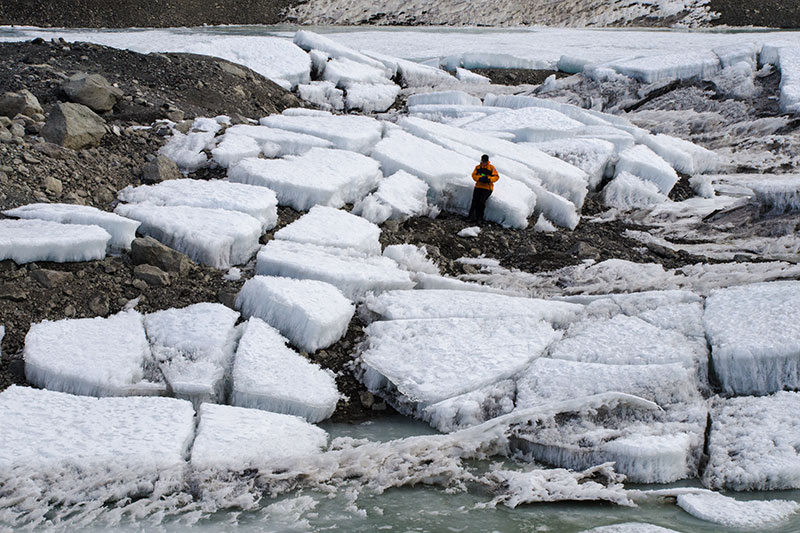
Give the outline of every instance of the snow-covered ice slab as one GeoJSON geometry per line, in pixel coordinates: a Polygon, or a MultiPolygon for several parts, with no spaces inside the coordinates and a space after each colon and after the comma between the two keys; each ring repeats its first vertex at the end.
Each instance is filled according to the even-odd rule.
{"type": "Polygon", "coordinates": [[[568,138],[536,143],[536,148],[550,155],[558,158],[584,171],[588,176],[588,185],[591,190],[596,189],[611,166],[611,162],[615,152],[615,147],[613,143],[602,139],[578,138],[568,138]]]}
{"type": "Polygon", "coordinates": [[[550,325],[542,321],[533,321],[528,317],[504,317],[500,318],[479,318],[413,319],[374,322],[367,327],[368,345],[360,357],[365,373],[363,380],[371,391],[380,393],[406,412],[482,388],[515,375],[531,361],[539,357],[548,345],[560,336],[550,325]],[[411,404],[410,409],[402,404],[411,404]]]}
{"type": "Polygon", "coordinates": [[[464,394],[452,397],[424,407],[420,406],[406,405],[407,401],[399,404],[401,408],[415,407],[410,413],[418,417],[442,433],[448,433],[480,424],[489,420],[509,413],[513,411],[516,386],[513,379],[506,379],[464,394]]]}
{"type": "Polygon", "coordinates": [[[254,139],[262,148],[262,152],[269,157],[281,157],[287,155],[299,155],[313,148],[333,148],[334,144],[332,142],[314,135],[293,132],[283,129],[247,124],[239,124],[226,129],[226,135],[244,136],[254,139]]]}
{"type": "Polygon", "coordinates": [[[316,105],[323,109],[344,110],[344,92],[329,81],[314,81],[308,84],[302,84],[297,87],[297,91],[301,99],[316,105]]]}
{"type": "Polygon", "coordinates": [[[438,68],[413,61],[407,60],[370,51],[366,55],[383,63],[389,71],[394,80],[396,76],[404,87],[435,87],[443,85],[448,85],[454,83],[454,78],[447,72],[438,68]]]}
{"type": "Polygon", "coordinates": [[[573,324],[568,330],[564,339],[555,344],[550,353],[551,358],[594,363],[622,365],[640,365],[678,363],[687,368],[694,369],[699,367],[706,357],[705,343],[685,336],[673,330],[662,329],[636,317],[618,315],[610,319],[593,320],[589,319],[573,324]]]}
{"type": "Polygon", "coordinates": [[[771,64],[778,67],[781,73],[781,85],[780,104],[783,111],[789,113],[800,111],[800,46],[792,45],[785,43],[765,44],[762,48],[759,60],[762,64],[771,64]]]}
{"type": "Polygon", "coordinates": [[[360,253],[371,255],[381,254],[381,246],[379,241],[381,230],[377,225],[363,218],[335,208],[317,205],[311,208],[308,213],[276,232],[273,238],[307,244],[355,250],[360,253]]]}
{"type": "Polygon", "coordinates": [[[203,151],[214,149],[216,142],[216,133],[221,129],[221,125],[214,119],[204,118],[195,119],[190,131],[185,134],[175,130],[166,144],[159,149],[159,153],[170,158],[185,172],[193,172],[208,165],[208,158],[203,151]]]}
{"type": "Polygon", "coordinates": [[[720,158],[716,153],[704,148],[689,141],[663,134],[643,136],[641,142],[666,161],[676,170],[686,174],[704,173],[718,169],[721,162],[720,158]]]}
{"type": "Polygon", "coordinates": [[[141,222],[140,233],[151,236],[166,245],[184,253],[194,260],[217,268],[226,269],[233,265],[247,262],[259,247],[259,239],[262,233],[262,222],[246,213],[227,210],[185,206],[158,206],[146,204],[119,204],[114,212],[141,222]]]}
{"type": "Polygon", "coordinates": [[[236,300],[236,306],[245,317],[257,316],[277,329],[301,350],[311,353],[337,342],[346,332],[350,321],[355,311],[353,304],[334,286],[324,282],[313,280],[300,280],[281,277],[255,276],[244,284],[236,300]]]}
{"type": "Polygon", "coordinates": [[[377,187],[381,174],[378,162],[360,154],[349,151],[319,148],[313,148],[301,155],[272,160],[262,159],[246,159],[228,171],[230,181],[267,187],[275,191],[280,205],[286,205],[303,212],[318,204],[340,208],[346,203],[355,203],[377,187]]]}
{"type": "Polygon", "coordinates": [[[627,171],[617,172],[616,176],[603,190],[603,200],[606,205],[622,210],[627,210],[652,207],[668,201],[668,197],[659,189],[658,185],[651,181],[647,181],[627,171]]]}
{"type": "Polygon", "coordinates": [[[69,262],[90,261],[104,258],[111,235],[101,227],[65,224],[41,220],[0,220],[0,260],[10,259],[19,264],[37,261],[69,262]]]}
{"type": "Polygon", "coordinates": [[[437,91],[439,92],[420,93],[410,95],[407,100],[407,105],[410,106],[437,104],[457,105],[480,106],[482,104],[480,99],[463,91],[437,91]]]}
{"type": "Polygon", "coordinates": [[[2,213],[7,216],[24,219],[31,219],[46,220],[63,224],[90,225],[98,226],[106,230],[111,235],[110,246],[129,250],[131,241],[135,238],[135,234],[140,223],[134,220],[129,219],[88,206],[65,204],[54,204],[36,203],[7,210],[2,213]]]}
{"type": "Polygon", "coordinates": [[[576,319],[583,309],[582,305],[558,301],[553,301],[460,290],[415,290],[413,291],[389,291],[376,295],[369,296],[364,303],[369,310],[387,320],[421,319],[432,318],[480,318],[489,316],[494,317],[527,317],[532,321],[543,320],[559,327],[565,327],[576,319]]]}
{"type": "Polygon", "coordinates": [[[238,331],[233,328],[240,314],[220,304],[200,303],[179,309],[170,309],[149,314],[145,318],[145,327],[152,346],[153,356],[174,395],[180,398],[190,400],[199,406],[203,401],[220,402],[225,400],[225,381],[230,372],[238,331]]]}
{"type": "Polygon", "coordinates": [[[278,240],[273,240],[266,244],[258,254],[256,273],[260,275],[289,277],[299,279],[314,279],[327,282],[339,288],[345,296],[353,300],[359,300],[369,291],[378,291],[397,289],[412,289],[414,285],[409,273],[399,268],[397,263],[385,257],[356,255],[343,250],[278,240]]]}
{"type": "Polygon", "coordinates": [[[612,365],[580,362],[543,358],[539,358],[523,373],[517,379],[516,408],[523,409],[552,402],[609,392],[620,392],[644,398],[663,406],[679,403],[696,402],[700,400],[696,375],[691,371],[678,364],[630,365],[612,365]]]}
{"type": "Polygon", "coordinates": [[[211,150],[213,159],[223,168],[228,168],[234,165],[243,159],[250,157],[256,157],[261,154],[262,150],[261,146],[257,140],[251,137],[229,133],[226,133],[219,142],[215,148],[211,150]]]}
{"type": "Polygon", "coordinates": [[[366,113],[384,112],[388,110],[395,102],[400,91],[400,87],[393,84],[369,83],[360,83],[356,82],[349,85],[345,97],[345,105],[348,110],[358,109],[366,113]]]}
{"type": "Polygon", "coordinates": [[[204,403],[200,408],[197,435],[192,447],[191,466],[195,471],[219,471],[224,470],[238,472],[250,469],[273,471],[287,470],[299,459],[320,453],[327,444],[328,436],[325,431],[295,416],[266,412],[261,410],[204,403]]]}
{"type": "Polygon", "coordinates": [[[190,403],[168,398],[94,398],[17,386],[13,386],[0,393],[0,471],[0,477],[10,474],[15,467],[21,467],[34,474],[48,473],[54,469],[101,470],[129,469],[137,475],[146,478],[157,476],[160,471],[171,469],[182,471],[194,433],[194,411],[190,403]]]}
{"type": "Polygon", "coordinates": [[[316,136],[332,142],[336,148],[367,154],[380,139],[382,134],[382,126],[380,122],[369,117],[350,115],[317,114],[313,115],[294,115],[285,113],[281,115],[271,115],[260,120],[261,125],[316,136]]]}
{"type": "Polygon", "coordinates": [[[345,45],[339,43],[331,39],[320,34],[305,30],[300,30],[295,33],[293,41],[299,47],[307,51],[317,50],[325,53],[332,58],[343,58],[372,67],[376,69],[384,69],[386,76],[390,75],[390,73],[383,63],[345,45]]]}
{"type": "Polygon", "coordinates": [[[527,107],[523,108],[506,110],[466,124],[465,129],[481,132],[488,131],[504,131],[514,133],[516,142],[540,142],[572,136],[582,129],[583,124],[555,110],[538,107],[527,107]]]}
{"type": "Polygon", "coordinates": [[[800,392],[779,392],[769,397],[743,397],[727,399],[717,399],[711,414],[712,422],[708,448],[709,461],[702,480],[705,485],[712,488],[741,491],[750,490],[780,490],[800,488],[800,459],[797,450],[800,445],[800,426],[797,415],[800,404],[800,392]]]}
{"type": "Polygon", "coordinates": [[[662,194],[668,194],[678,180],[678,176],[674,169],[667,162],[645,145],[636,145],[620,154],[616,167],[617,176],[623,172],[628,172],[644,180],[654,183],[662,194]]]}
{"type": "Polygon", "coordinates": [[[401,170],[380,181],[378,188],[375,192],[369,195],[355,205],[352,212],[376,224],[380,224],[389,219],[396,220],[404,220],[411,217],[425,215],[430,211],[427,201],[428,185],[417,177],[401,170]]]}
{"type": "Polygon", "coordinates": [[[677,497],[677,505],[695,517],[727,527],[740,528],[754,530],[773,527],[786,520],[800,509],[800,504],[794,501],[780,500],[769,500],[741,501],[712,492],[682,494],[677,497]]]}
{"type": "Polygon", "coordinates": [[[637,522],[627,522],[629,523],[616,524],[607,526],[603,526],[582,531],[581,533],[677,533],[676,530],[666,528],[650,524],[637,522]]]}
{"type": "Polygon", "coordinates": [[[741,286],[715,291],[707,298],[704,319],[715,372],[722,388],[726,393],[739,395],[752,394],[767,394],[784,389],[800,389],[800,290],[800,281],[783,281],[741,286]]]}
{"type": "Polygon", "coordinates": [[[118,197],[121,201],[131,203],[144,203],[163,206],[184,206],[220,209],[245,213],[261,221],[263,231],[270,229],[277,223],[277,199],[275,193],[267,188],[218,180],[177,179],[165,181],[155,185],[129,186],[119,191],[118,197]]]}
{"type": "MultiPolygon", "coordinates": [[[[609,66],[617,72],[624,75],[641,81],[645,83],[652,83],[665,79],[686,79],[695,78],[706,79],[721,70],[722,66],[718,56],[709,50],[703,50],[693,51],[685,50],[680,53],[671,53],[659,55],[648,55],[611,62],[609,66]]],[[[593,69],[589,68],[586,72],[591,75],[593,69]]]]}
{"type": "Polygon", "coordinates": [[[247,407],[303,417],[310,422],[315,423],[329,418],[335,410],[339,395],[333,375],[312,363],[286,345],[286,339],[275,329],[254,316],[248,321],[245,332],[239,343],[233,368],[231,404],[242,407],[247,407]]]}
{"type": "Polygon", "coordinates": [[[766,211],[771,214],[778,215],[783,213],[800,211],[800,175],[788,175],[790,176],[772,177],[765,179],[755,180],[748,185],[755,195],[755,200],[759,205],[762,211],[766,211]]]}
{"type": "Polygon", "coordinates": [[[151,381],[145,376],[144,368],[151,355],[141,315],[134,311],[128,311],[106,318],[69,319],[56,321],[46,321],[32,325],[26,337],[24,353],[26,379],[34,385],[52,390],[91,396],[123,396],[164,394],[166,390],[164,384],[151,381]]]}
{"type": "Polygon", "coordinates": [[[377,84],[390,84],[396,87],[388,78],[386,70],[382,65],[378,68],[346,58],[335,58],[326,63],[322,78],[325,81],[329,81],[341,89],[348,90],[355,85],[364,84],[374,85],[377,84]]]}

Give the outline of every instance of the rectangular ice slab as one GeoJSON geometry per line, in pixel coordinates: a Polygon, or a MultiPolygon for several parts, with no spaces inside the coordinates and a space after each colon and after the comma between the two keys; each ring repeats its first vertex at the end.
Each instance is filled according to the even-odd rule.
{"type": "Polygon", "coordinates": [[[724,391],[730,394],[768,394],[784,389],[800,389],[800,282],[786,281],[747,285],[715,291],[707,298],[704,319],[708,339],[711,346],[714,369],[724,391]]]}
{"type": "Polygon", "coordinates": [[[539,142],[571,136],[578,132],[584,125],[580,122],[570,118],[556,110],[539,107],[525,107],[518,109],[511,109],[490,115],[467,124],[464,129],[478,132],[495,131],[503,131],[513,133],[517,142],[539,142]]]}
{"type": "Polygon", "coordinates": [[[383,112],[389,109],[395,102],[400,91],[400,87],[393,84],[367,83],[351,83],[348,88],[345,99],[345,103],[348,110],[358,109],[366,113],[370,113],[383,112]]]}
{"type": "Polygon", "coordinates": [[[658,186],[651,181],[647,181],[627,171],[621,171],[603,190],[603,201],[608,206],[623,210],[651,207],[668,201],[668,197],[660,191],[658,186]]]}
{"type": "Polygon", "coordinates": [[[151,355],[141,315],[133,311],[128,311],[106,318],[71,319],[56,321],[46,321],[32,325],[26,337],[23,355],[25,362],[26,379],[34,385],[52,390],[91,396],[120,396],[154,394],[162,394],[166,391],[163,383],[146,382],[143,369],[151,355]]]}
{"type": "Polygon", "coordinates": [[[80,470],[93,468],[104,469],[129,468],[144,477],[155,475],[161,470],[183,467],[194,433],[194,411],[188,402],[165,398],[91,398],[25,387],[13,386],[0,394],[0,471],[24,465],[37,473],[60,467],[74,467],[80,470]]]}
{"type": "Polygon", "coordinates": [[[232,265],[246,263],[259,247],[259,239],[262,233],[262,224],[258,219],[241,212],[207,208],[183,206],[157,206],[146,204],[119,204],[115,210],[119,214],[141,221],[140,232],[156,239],[166,245],[184,253],[194,260],[217,268],[226,269],[232,265]]]}
{"type": "Polygon", "coordinates": [[[225,400],[225,378],[229,375],[238,332],[233,328],[240,314],[220,304],[199,303],[180,309],[170,309],[149,314],[145,318],[145,326],[152,345],[153,355],[174,395],[180,398],[192,400],[197,406],[204,401],[221,402],[225,400]]]}
{"type": "Polygon", "coordinates": [[[771,396],[758,398],[746,397],[717,400],[711,414],[712,422],[708,448],[709,460],[703,479],[704,484],[710,488],[742,491],[749,490],[780,490],[800,488],[800,458],[797,451],[800,446],[800,426],[797,415],[800,404],[800,394],[795,392],[779,392],[771,396]]]}
{"type": "Polygon", "coordinates": [[[388,320],[441,318],[528,317],[531,321],[543,320],[561,327],[565,327],[577,318],[583,307],[582,305],[564,302],[458,290],[416,290],[412,291],[388,291],[378,295],[371,295],[365,301],[366,308],[388,320]]]}
{"type": "Polygon", "coordinates": [[[427,405],[473,391],[512,376],[524,368],[529,362],[538,357],[551,342],[560,336],[550,325],[542,321],[534,321],[527,317],[476,318],[458,318],[397,320],[374,322],[366,328],[369,343],[360,358],[366,371],[364,379],[368,388],[374,392],[381,391],[388,395],[395,391],[409,401],[427,405]]]}
{"type": "Polygon", "coordinates": [[[294,222],[277,231],[274,236],[275,239],[286,240],[301,243],[347,249],[371,255],[380,254],[381,250],[379,239],[381,231],[379,227],[370,221],[342,210],[320,205],[311,208],[308,213],[304,215],[294,222]]]}
{"type": "Polygon", "coordinates": [[[218,180],[177,179],[164,181],[155,185],[129,186],[119,191],[118,197],[121,201],[129,203],[144,203],[162,206],[183,206],[220,209],[245,213],[259,220],[264,230],[273,228],[277,221],[277,199],[275,193],[267,188],[218,180]]]}
{"type": "Polygon", "coordinates": [[[200,408],[197,435],[192,448],[191,465],[194,470],[225,470],[240,472],[250,469],[261,469],[269,471],[277,471],[289,469],[292,462],[303,457],[318,454],[327,444],[328,435],[325,431],[297,417],[258,410],[204,403],[200,408]]]}
{"type": "Polygon", "coordinates": [[[255,276],[244,284],[236,299],[236,306],[245,317],[256,316],[277,329],[301,350],[311,353],[337,342],[346,332],[350,321],[355,311],[353,304],[334,286],[324,282],[313,280],[299,280],[285,277],[255,276]]]}
{"type": "Polygon", "coordinates": [[[663,159],[649,148],[643,145],[637,145],[621,153],[616,168],[617,175],[623,172],[628,172],[644,180],[654,183],[662,194],[668,194],[678,180],[678,176],[674,169],[663,159]]]}
{"type": "Polygon", "coordinates": [[[111,235],[99,226],[90,226],[63,224],[41,220],[0,220],[0,260],[10,259],[19,264],[37,261],[69,262],[90,261],[104,258],[111,235]]]}
{"type": "Polygon", "coordinates": [[[421,216],[429,212],[427,200],[428,185],[417,177],[401,170],[380,181],[377,191],[368,196],[354,206],[353,213],[379,225],[388,219],[403,220],[413,216],[421,216]]]}
{"type": "Polygon", "coordinates": [[[269,157],[275,157],[289,155],[299,155],[313,148],[334,148],[334,143],[316,136],[293,132],[282,129],[246,124],[239,124],[226,129],[226,135],[232,135],[248,137],[252,138],[262,146],[262,152],[269,157]],[[268,147],[273,147],[272,151],[268,147]]]}
{"type": "Polygon", "coordinates": [[[265,117],[259,121],[262,125],[294,132],[317,136],[333,143],[336,148],[367,154],[380,139],[382,134],[382,126],[380,122],[368,117],[353,115],[334,115],[330,114],[298,115],[284,114],[265,117]]]}
{"type": "Polygon", "coordinates": [[[355,203],[377,187],[381,174],[378,162],[360,154],[348,151],[319,148],[313,148],[301,155],[272,160],[251,158],[244,160],[229,171],[228,176],[231,181],[267,187],[275,191],[280,205],[286,205],[304,212],[317,204],[340,208],[346,203],[355,203]]]}
{"type": "Polygon", "coordinates": [[[136,231],[140,224],[138,221],[128,219],[112,213],[103,211],[93,207],[67,204],[54,204],[36,203],[4,211],[5,215],[17,218],[46,220],[63,224],[92,225],[105,229],[111,236],[110,246],[129,250],[131,241],[135,238],[136,231]]]}
{"type": "Polygon", "coordinates": [[[339,288],[346,297],[355,300],[361,299],[368,291],[379,291],[395,289],[411,289],[414,285],[409,273],[399,268],[396,262],[384,257],[350,254],[345,251],[332,248],[296,243],[289,241],[273,240],[266,244],[258,254],[256,273],[261,275],[290,277],[300,279],[314,279],[327,282],[339,288]]]}
{"type": "Polygon", "coordinates": [[[333,375],[286,346],[286,339],[275,329],[254,316],[248,321],[245,332],[239,343],[233,368],[233,386],[231,398],[232,405],[299,416],[313,423],[328,419],[335,410],[339,398],[339,394],[333,375]]]}

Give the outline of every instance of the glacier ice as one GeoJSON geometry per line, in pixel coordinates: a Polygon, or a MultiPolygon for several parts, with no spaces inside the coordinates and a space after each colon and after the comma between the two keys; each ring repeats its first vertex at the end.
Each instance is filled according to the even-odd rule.
{"type": "Polygon", "coordinates": [[[668,201],[668,197],[660,191],[658,185],[651,181],[647,181],[627,171],[622,171],[617,173],[614,179],[603,188],[603,200],[606,205],[622,210],[651,207],[668,201]]]}
{"type": "Polygon", "coordinates": [[[403,220],[415,216],[423,216],[429,212],[429,207],[427,201],[428,185],[419,178],[401,170],[379,181],[377,190],[354,205],[352,213],[379,225],[389,219],[396,220],[403,220]]]}
{"type": "Polygon", "coordinates": [[[346,211],[330,207],[317,205],[295,221],[277,231],[274,235],[275,239],[322,246],[350,249],[360,253],[371,255],[381,254],[381,246],[379,239],[381,231],[377,225],[361,217],[351,214],[346,211]]]}
{"type": "Polygon", "coordinates": [[[615,150],[614,144],[606,140],[601,139],[583,138],[570,138],[553,140],[535,143],[536,148],[550,155],[563,160],[587,173],[589,189],[595,190],[613,165],[615,150]]]}
{"type": "Polygon", "coordinates": [[[740,501],[717,493],[710,492],[706,493],[682,494],[677,497],[677,505],[693,516],[701,519],[728,527],[747,529],[757,529],[768,528],[786,520],[800,509],[800,504],[794,501],[782,500],[748,501],[740,501]]]}
{"type": "MultiPolygon", "coordinates": [[[[329,81],[312,81],[311,83],[299,85],[297,89],[301,99],[316,105],[323,109],[331,109],[339,111],[344,110],[344,91],[337,88],[334,84],[329,81]]],[[[331,143],[330,147],[334,146],[331,143]]]]}
{"type": "Polygon", "coordinates": [[[678,180],[678,176],[674,169],[663,159],[645,145],[636,145],[620,153],[616,168],[616,175],[627,172],[647,181],[654,183],[662,194],[667,195],[678,180]]]}
{"type": "Polygon", "coordinates": [[[66,262],[90,261],[104,258],[111,235],[100,226],[91,226],[64,224],[42,220],[7,220],[0,220],[0,260],[10,259],[19,264],[41,261],[66,262]]]}
{"type": "Polygon", "coordinates": [[[250,157],[256,157],[261,154],[262,150],[261,145],[254,138],[244,135],[239,135],[231,133],[226,133],[219,142],[216,147],[211,150],[214,161],[224,168],[228,168],[234,165],[243,159],[250,157]]]}
{"type": "Polygon", "coordinates": [[[395,102],[400,91],[400,87],[396,85],[392,84],[354,82],[348,85],[345,97],[345,106],[347,110],[360,110],[365,113],[383,112],[388,110],[395,102]]]}
{"type": "Polygon", "coordinates": [[[382,127],[380,122],[372,118],[355,115],[335,115],[329,114],[295,115],[286,111],[282,114],[265,117],[260,120],[261,125],[314,136],[330,141],[338,149],[368,154],[376,143],[380,140],[382,133],[382,127]]]}
{"type": "Polygon", "coordinates": [[[262,150],[264,154],[273,157],[302,154],[313,148],[333,148],[334,144],[330,141],[314,135],[289,131],[282,129],[265,126],[248,124],[240,124],[228,128],[225,135],[231,135],[251,137],[263,147],[276,145],[278,150],[271,154],[267,149],[262,150]]]}
{"type": "Polygon", "coordinates": [[[378,68],[346,58],[343,57],[339,58],[335,58],[327,62],[321,78],[332,83],[338,88],[348,91],[352,87],[359,84],[368,85],[386,84],[388,86],[398,89],[389,79],[386,74],[386,70],[382,65],[378,68]]]}
{"type": "Polygon", "coordinates": [[[413,106],[435,104],[478,106],[482,105],[480,99],[465,92],[452,90],[453,91],[439,91],[424,93],[418,93],[410,95],[407,100],[407,104],[409,107],[413,106]]]}

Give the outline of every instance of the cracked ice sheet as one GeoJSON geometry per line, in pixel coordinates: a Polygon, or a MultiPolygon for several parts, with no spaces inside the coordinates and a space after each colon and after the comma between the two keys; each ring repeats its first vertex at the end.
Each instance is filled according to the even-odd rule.
{"type": "Polygon", "coordinates": [[[752,490],[780,490],[800,488],[800,460],[797,450],[800,445],[800,428],[796,414],[800,408],[800,394],[795,392],[779,392],[767,397],[716,398],[711,415],[712,423],[708,447],[709,461],[703,477],[703,484],[711,488],[741,491],[752,490]]]}
{"type": "Polygon", "coordinates": [[[48,389],[82,395],[105,396],[161,395],[166,392],[164,384],[151,381],[145,377],[144,366],[152,358],[141,315],[134,311],[125,311],[107,318],[68,319],[56,321],[45,321],[32,325],[26,337],[23,354],[26,379],[34,385],[48,389]]]}
{"type": "Polygon", "coordinates": [[[190,400],[199,406],[203,401],[222,402],[225,398],[225,378],[229,375],[238,333],[234,326],[240,314],[220,304],[199,303],[180,309],[169,309],[149,314],[145,318],[145,327],[152,346],[153,355],[172,391],[177,397],[190,400]]]}
{"type": "Polygon", "coordinates": [[[223,470],[240,471],[253,468],[276,471],[285,469],[300,457],[318,454],[327,444],[328,437],[326,432],[298,417],[245,408],[217,405],[206,403],[200,406],[197,436],[192,446],[191,463],[193,470],[223,470]]]}
{"type": "Polygon", "coordinates": [[[237,350],[233,368],[231,404],[302,417],[314,424],[326,419],[333,414],[340,396],[332,373],[319,367],[286,345],[286,340],[278,331],[255,316],[249,320],[237,350]]]}
{"type": "Polygon", "coordinates": [[[427,405],[481,388],[512,376],[521,370],[532,360],[540,356],[547,346],[561,335],[544,321],[534,322],[528,318],[505,317],[501,319],[469,319],[461,318],[383,321],[373,323],[365,329],[369,343],[360,358],[366,374],[363,379],[371,391],[386,389],[390,395],[395,390],[410,401],[422,405],[427,405]]]}

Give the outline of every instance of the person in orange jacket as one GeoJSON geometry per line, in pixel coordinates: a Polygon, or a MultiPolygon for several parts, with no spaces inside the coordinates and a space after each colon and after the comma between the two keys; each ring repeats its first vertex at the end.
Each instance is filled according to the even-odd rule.
{"type": "Polygon", "coordinates": [[[487,200],[491,196],[495,182],[500,178],[495,168],[489,161],[489,155],[482,155],[480,164],[476,166],[472,174],[472,178],[476,182],[474,187],[471,205],[469,212],[469,221],[482,221],[484,218],[484,213],[487,200]]]}

